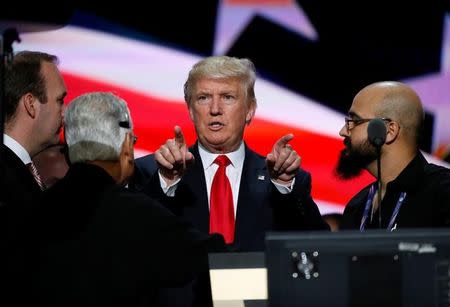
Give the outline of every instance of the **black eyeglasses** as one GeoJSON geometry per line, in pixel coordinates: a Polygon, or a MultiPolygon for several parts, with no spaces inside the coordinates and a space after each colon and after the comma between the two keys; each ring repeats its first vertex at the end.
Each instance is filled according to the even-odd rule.
{"type": "MultiPolygon", "coordinates": [[[[349,131],[353,129],[355,127],[359,125],[374,119],[375,118],[363,119],[353,119],[349,117],[345,117],[345,124],[347,131],[349,131]]],[[[380,119],[388,122],[392,121],[391,119],[387,118],[378,118],[380,119]]]]}

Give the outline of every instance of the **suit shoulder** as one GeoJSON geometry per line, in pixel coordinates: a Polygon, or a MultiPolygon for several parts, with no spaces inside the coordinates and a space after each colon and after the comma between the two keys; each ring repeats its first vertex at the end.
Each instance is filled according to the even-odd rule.
{"type": "Polygon", "coordinates": [[[445,178],[450,178],[450,169],[443,166],[438,165],[430,163],[426,165],[424,169],[426,175],[433,177],[436,177],[444,179],[445,178]]]}
{"type": "Polygon", "coordinates": [[[250,148],[246,146],[246,158],[249,159],[264,160],[265,162],[266,158],[266,157],[256,152],[250,148]]]}
{"type": "Polygon", "coordinates": [[[153,154],[148,154],[150,155],[143,156],[139,158],[135,159],[135,168],[134,173],[129,183],[130,188],[137,191],[141,191],[147,183],[154,175],[158,171],[158,167],[153,154]]]}
{"type": "Polygon", "coordinates": [[[136,167],[143,168],[156,168],[157,166],[154,156],[154,154],[149,154],[135,159],[135,163],[136,167]]]}
{"type": "Polygon", "coordinates": [[[305,170],[301,169],[299,169],[298,174],[299,177],[302,178],[311,180],[311,173],[305,170]]]}
{"type": "Polygon", "coordinates": [[[156,203],[156,201],[152,198],[146,194],[142,192],[131,191],[126,188],[117,186],[113,190],[109,192],[107,197],[110,198],[115,198],[120,199],[119,205],[120,204],[127,204],[127,206],[139,206],[143,205],[156,203]]]}
{"type": "Polygon", "coordinates": [[[109,199],[108,203],[113,203],[117,206],[119,211],[133,212],[139,215],[152,216],[154,217],[159,216],[172,216],[173,214],[166,208],[155,199],[142,192],[138,192],[130,191],[124,188],[120,188],[120,190],[113,191],[107,196],[109,199]]]}
{"type": "Polygon", "coordinates": [[[450,197],[450,169],[438,165],[432,164],[428,164],[425,168],[425,178],[420,180],[425,180],[432,186],[436,194],[447,199],[447,204],[450,197]]]}

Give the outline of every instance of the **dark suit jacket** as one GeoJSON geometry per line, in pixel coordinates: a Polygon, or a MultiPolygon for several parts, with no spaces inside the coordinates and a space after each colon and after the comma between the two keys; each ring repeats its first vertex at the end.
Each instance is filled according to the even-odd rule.
{"type": "MultiPolygon", "coordinates": [[[[329,229],[322,219],[319,211],[310,194],[311,188],[311,178],[309,173],[300,170],[296,176],[296,181],[292,192],[284,195],[279,192],[271,181],[266,165],[265,158],[246,147],[244,164],[241,179],[236,218],[235,239],[234,246],[237,251],[264,251],[264,241],[266,231],[277,230],[306,230],[329,229]]],[[[152,154],[136,160],[136,175],[134,179],[134,187],[141,190],[158,199],[176,214],[185,218],[205,233],[209,233],[209,211],[205,178],[202,164],[197,144],[190,149],[195,158],[195,163],[185,173],[177,188],[176,195],[172,198],[165,195],[160,187],[157,165],[152,154]]]]}
{"type": "Polygon", "coordinates": [[[32,282],[30,290],[26,294],[34,305],[53,306],[151,306],[154,292],[160,286],[181,285],[189,281],[197,271],[207,270],[207,249],[224,244],[221,236],[213,237],[205,236],[182,221],[165,208],[144,194],[130,192],[116,185],[112,178],[101,168],[88,164],[74,164],[70,168],[66,176],[44,193],[40,207],[34,210],[35,219],[29,229],[33,236],[30,245],[29,260],[35,269],[29,278],[32,282]]]}
{"type": "Polygon", "coordinates": [[[37,183],[28,168],[20,159],[16,154],[3,144],[1,146],[1,158],[0,162],[1,178],[0,187],[1,185],[0,200],[5,204],[18,204],[30,203],[38,200],[39,196],[41,195],[41,191],[37,183]]]}
{"type": "MultiPolygon", "coordinates": [[[[16,154],[3,144],[1,144],[0,171],[0,240],[1,244],[0,249],[0,297],[2,298],[11,291],[6,291],[4,285],[10,285],[12,289],[17,289],[25,282],[21,277],[28,269],[23,261],[24,251],[23,240],[27,235],[26,227],[32,217],[32,207],[38,204],[42,192],[28,168],[20,159],[16,154]]],[[[18,295],[23,295],[23,291],[19,291],[18,295]]],[[[11,293],[12,297],[17,296],[11,293]]]]}

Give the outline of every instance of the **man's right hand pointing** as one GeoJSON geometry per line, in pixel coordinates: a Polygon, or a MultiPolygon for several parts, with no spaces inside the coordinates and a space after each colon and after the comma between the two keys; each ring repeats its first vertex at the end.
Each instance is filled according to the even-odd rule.
{"type": "Polygon", "coordinates": [[[165,179],[167,185],[171,184],[180,178],[184,173],[188,166],[194,162],[194,157],[192,153],[188,151],[182,130],[179,126],[174,126],[174,138],[167,140],[154,154],[156,162],[158,163],[161,176],[165,179]]]}

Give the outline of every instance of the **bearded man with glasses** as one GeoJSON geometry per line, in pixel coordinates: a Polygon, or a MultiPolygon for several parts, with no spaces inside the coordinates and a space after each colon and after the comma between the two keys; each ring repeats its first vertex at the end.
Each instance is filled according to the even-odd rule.
{"type": "Polygon", "coordinates": [[[375,118],[381,119],[386,124],[386,139],[380,150],[381,182],[381,206],[378,202],[378,192],[377,185],[373,183],[363,189],[352,198],[345,208],[340,229],[358,229],[362,231],[371,228],[379,228],[393,230],[401,228],[432,227],[445,227],[450,225],[450,170],[444,167],[428,163],[419,148],[419,138],[424,117],[424,113],[421,101],[417,94],[407,85],[399,82],[385,81],[371,84],[362,89],[355,97],[339,135],[344,138],[345,147],[342,151],[336,169],[337,175],[344,180],[358,176],[365,169],[376,178],[378,174],[377,163],[377,148],[369,142],[367,129],[369,121],[375,118]],[[378,217],[381,212],[381,224],[378,217]]]}

